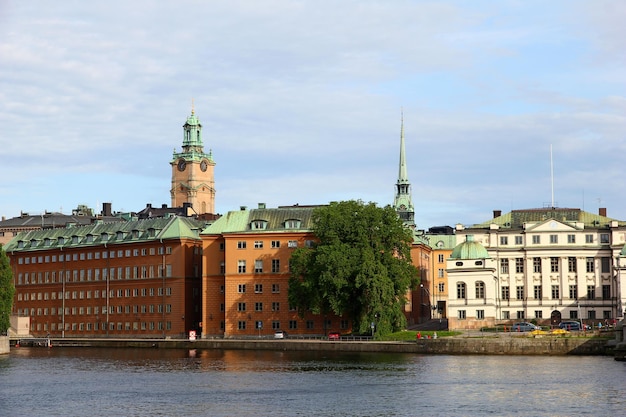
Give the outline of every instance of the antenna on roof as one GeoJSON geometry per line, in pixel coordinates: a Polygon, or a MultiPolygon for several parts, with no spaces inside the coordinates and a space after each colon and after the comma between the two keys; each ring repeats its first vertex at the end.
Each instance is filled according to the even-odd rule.
{"type": "Polygon", "coordinates": [[[553,166],[552,147],[552,143],[550,146],[550,163],[551,183],[551,207],[553,208],[555,207],[554,198],[554,175],[553,166]]]}

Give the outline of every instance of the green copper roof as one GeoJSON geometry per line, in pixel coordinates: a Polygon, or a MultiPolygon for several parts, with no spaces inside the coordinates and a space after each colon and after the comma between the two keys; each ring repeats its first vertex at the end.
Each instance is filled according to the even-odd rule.
{"type": "Polygon", "coordinates": [[[473,225],[469,228],[489,228],[491,224],[496,224],[502,228],[508,228],[515,229],[524,227],[524,223],[536,223],[551,219],[557,220],[565,223],[572,222],[584,223],[586,228],[605,228],[609,226],[610,222],[617,221],[619,226],[626,226],[626,221],[621,221],[608,217],[583,211],[576,208],[539,208],[533,209],[514,210],[510,212],[494,218],[482,223],[473,225]]]}
{"type": "Polygon", "coordinates": [[[466,241],[461,243],[455,247],[450,256],[451,259],[471,260],[472,259],[486,259],[490,258],[490,257],[486,249],[479,243],[474,240],[474,235],[466,235],[466,241]]]}
{"type": "Polygon", "coordinates": [[[431,248],[436,249],[451,249],[455,248],[456,244],[456,235],[444,234],[446,235],[433,235],[425,234],[428,240],[428,244],[431,248]]]}
{"type": "Polygon", "coordinates": [[[312,226],[311,217],[313,210],[318,206],[288,206],[290,207],[248,209],[244,208],[238,211],[231,211],[217,220],[212,224],[202,231],[202,234],[214,234],[235,233],[252,232],[257,233],[265,231],[271,232],[304,231],[310,231],[312,226]]]}
{"type": "Polygon", "coordinates": [[[125,222],[103,223],[45,230],[36,230],[20,233],[11,240],[5,247],[5,251],[25,251],[46,250],[63,247],[64,248],[109,245],[147,241],[187,238],[192,239],[199,239],[199,231],[205,224],[189,218],[175,216],[170,218],[158,218],[125,222]]]}

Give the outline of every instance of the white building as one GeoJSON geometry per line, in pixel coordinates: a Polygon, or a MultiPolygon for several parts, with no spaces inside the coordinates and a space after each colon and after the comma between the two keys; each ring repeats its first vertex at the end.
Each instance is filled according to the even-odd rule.
{"type": "Polygon", "coordinates": [[[449,328],[477,328],[520,321],[535,321],[542,325],[557,325],[561,320],[580,319],[591,325],[622,319],[626,302],[626,287],[621,281],[625,271],[626,222],[606,217],[606,209],[601,209],[598,215],[577,209],[557,208],[512,210],[504,215],[494,210],[494,217],[489,221],[469,227],[456,225],[457,246],[447,261],[447,270],[449,282],[449,328]]]}

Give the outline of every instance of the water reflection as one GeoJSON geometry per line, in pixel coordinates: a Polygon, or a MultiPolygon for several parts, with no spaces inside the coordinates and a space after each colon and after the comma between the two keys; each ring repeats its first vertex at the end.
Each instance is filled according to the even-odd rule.
{"type": "Polygon", "coordinates": [[[531,415],[540,416],[621,415],[625,405],[621,395],[625,364],[605,357],[438,356],[362,353],[210,350],[64,348],[54,349],[21,348],[0,359],[0,402],[9,415],[125,415],[140,416],[169,415],[251,416],[332,415],[362,416],[531,415]]]}

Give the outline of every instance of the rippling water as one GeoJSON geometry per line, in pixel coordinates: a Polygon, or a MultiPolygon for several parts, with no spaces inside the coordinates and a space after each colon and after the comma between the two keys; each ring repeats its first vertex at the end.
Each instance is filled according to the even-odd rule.
{"type": "Polygon", "coordinates": [[[403,354],[363,354],[341,353],[198,350],[62,348],[18,348],[0,359],[0,416],[335,416],[626,416],[625,388],[626,364],[606,357],[442,356],[427,356],[403,354]]]}

